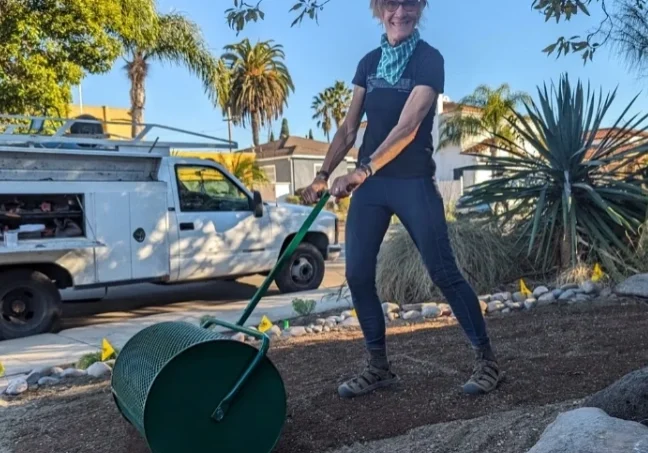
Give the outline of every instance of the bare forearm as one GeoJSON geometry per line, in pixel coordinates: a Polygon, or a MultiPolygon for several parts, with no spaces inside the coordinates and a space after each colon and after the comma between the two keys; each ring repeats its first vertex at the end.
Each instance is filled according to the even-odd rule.
{"type": "Polygon", "coordinates": [[[372,166],[375,172],[386,165],[398,156],[412,141],[415,137],[419,127],[413,128],[399,124],[393,129],[385,140],[376,150],[371,156],[372,166]]]}
{"type": "Polygon", "coordinates": [[[346,156],[355,143],[357,133],[346,127],[342,127],[337,130],[322,165],[322,170],[330,174],[334,171],[346,156]]]}

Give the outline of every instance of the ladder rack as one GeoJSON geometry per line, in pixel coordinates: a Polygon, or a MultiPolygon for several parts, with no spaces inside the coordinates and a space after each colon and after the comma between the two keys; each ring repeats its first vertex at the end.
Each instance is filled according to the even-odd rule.
{"type": "Polygon", "coordinates": [[[134,138],[118,137],[105,133],[105,125],[112,124],[123,126],[132,124],[131,122],[78,118],[63,118],[0,114],[0,153],[4,151],[17,151],[74,154],[112,154],[117,153],[134,157],[141,155],[149,157],[170,155],[172,149],[234,149],[238,147],[237,143],[207,135],[153,123],[136,123],[142,129],[134,138]],[[156,130],[163,132],[172,132],[209,140],[209,142],[161,142],[158,137],[149,142],[144,138],[156,130]]]}

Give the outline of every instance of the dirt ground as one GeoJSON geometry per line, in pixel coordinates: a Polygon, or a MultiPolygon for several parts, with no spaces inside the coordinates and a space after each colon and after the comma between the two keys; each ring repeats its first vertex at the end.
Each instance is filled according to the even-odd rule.
{"type": "MultiPolygon", "coordinates": [[[[488,324],[502,367],[507,371],[506,380],[496,392],[478,398],[460,394],[460,386],[470,373],[472,356],[459,326],[444,321],[389,328],[388,344],[394,367],[404,380],[401,387],[351,401],[340,400],[336,393],[337,385],[362,367],[365,356],[360,332],[340,332],[277,343],[271,350],[270,356],[281,372],[288,392],[288,416],[276,453],[320,453],[330,451],[338,453],[415,453],[433,451],[437,453],[522,453],[528,450],[559,411],[608,385],[628,372],[645,366],[648,361],[648,306],[640,304],[553,307],[489,318],[488,324]]],[[[128,453],[148,453],[140,437],[120,418],[111,399],[107,381],[77,387],[44,389],[12,401],[0,401],[0,453],[128,453]]]]}

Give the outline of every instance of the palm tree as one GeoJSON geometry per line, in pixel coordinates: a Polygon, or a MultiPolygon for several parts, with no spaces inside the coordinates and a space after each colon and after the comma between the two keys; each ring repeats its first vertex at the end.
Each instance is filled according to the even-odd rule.
{"type": "Polygon", "coordinates": [[[248,188],[253,188],[257,185],[261,185],[269,182],[266,173],[260,167],[253,157],[239,153],[235,153],[226,155],[222,154],[217,155],[213,160],[223,166],[227,171],[238,179],[248,188]]]}
{"type": "Polygon", "coordinates": [[[343,81],[336,81],[334,85],[331,89],[334,102],[332,113],[333,118],[336,124],[336,128],[339,128],[344,119],[345,118],[351,103],[352,97],[352,91],[343,81]]]}
{"type": "Polygon", "coordinates": [[[247,38],[239,43],[225,46],[225,52],[222,57],[231,71],[231,89],[229,105],[237,122],[241,122],[245,128],[247,120],[251,123],[254,147],[259,145],[259,132],[260,128],[273,120],[277,120],[283,113],[290,91],[294,91],[293,81],[287,68],[283,61],[285,57],[282,45],[274,44],[272,40],[260,42],[253,46],[247,38]]]}
{"type": "Polygon", "coordinates": [[[494,89],[484,85],[478,86],[473,93],[459,101],[460,107],[458,112],[443,120],[440,126],[441,132],[439,144],[437,150],[449,145],[460,145],[465,141],[486,134],[494,146],[508,143],[498,137],[505,137],[510,140],[514,140],[514,130],[506,120],[514,117],[514,111],[521,102],[531,102],[531,98],[528,94],[521,92],[511,92],[509,85],[505,83],[494,89]],[[475,107],[481,110],[479,114],[464,114],[463,109],[467,107],[475,107]]]}
{"type": "Polygon", "coordinates": [[[332,123],[335,122],[336,128],[339,128],[347,113],[349,108],[352,96],[352,91],[343,81],[336,81],[334,85],[325,89],[324,91],[315,96],[311,107],[315,112],[312,119],[319,119],[317,126],[321,128],[330,142],[330,132],[332,128],[332,123]]]}
{"type": "Polygon", "coordinates": [[[146,31],[140,34],[136,39],[122,36],[121,39],[126,63],[124,67],[131,84],[130,95],[132,123],[132,136],[137,135],[139,129],[137,124],[142,123],[146,98],[145,81],[152,61],[166,62],[183,66],[202,80],[206,92],[210,97],[214,97],[213,84],[217,71],[217,62],[210,52],[198,26],[193,21],[178,13],[160,14],[156,13],[149,15],[136,15],[142,21],[141,28],[146,31]]]}

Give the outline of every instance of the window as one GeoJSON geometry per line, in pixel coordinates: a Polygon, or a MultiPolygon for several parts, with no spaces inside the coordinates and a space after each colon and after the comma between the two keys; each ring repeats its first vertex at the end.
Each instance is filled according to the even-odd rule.
{"type": "Polygon", "coordinates": [[[463,169],[454,169],[453,172],[453,179],[456,181],[462,180],[461,179],[463,175],[463,169]]]}
{"type": "Polygon", "coordinates": [[[276,166],[274,165],[269,165],[265,166],[260,167],[264,172],[270,184],[276,184],[277,181],[276,176],[276,166]]]}
{"type": "Polygon", "coordinates": [[[250,201],[247,194],[216,168],[203,166],[177,166],[176,171],[181,211],[186,212],[238,212],[251,210],[250,201]]]}

